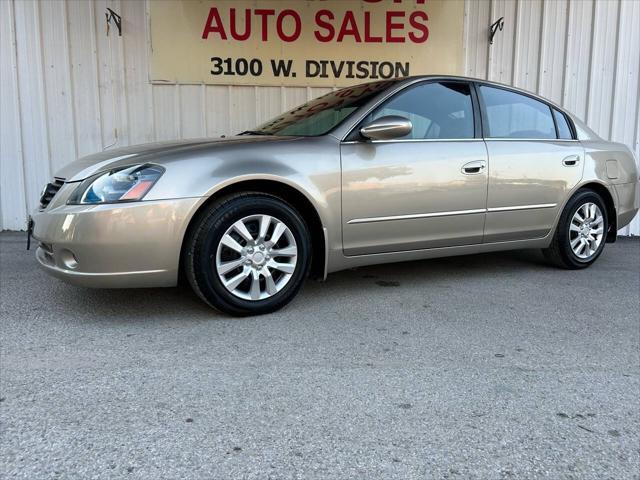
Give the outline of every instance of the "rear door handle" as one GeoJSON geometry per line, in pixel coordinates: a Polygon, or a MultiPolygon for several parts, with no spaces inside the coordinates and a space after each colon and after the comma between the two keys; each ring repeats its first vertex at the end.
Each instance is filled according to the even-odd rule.
{"type": "Polygon", "coordinates": [[[477,160],[467,163],[461,167],[461,171],[463,174],[470,175],[480,174],[486,167],[486,160],[477,160]]]}
{"type": "Polygon", "coordinates": [[[579,155],[572,155],[565,157],[562,162],[564,166],[575,166],[579,163],[580,159],[579,155]]]}

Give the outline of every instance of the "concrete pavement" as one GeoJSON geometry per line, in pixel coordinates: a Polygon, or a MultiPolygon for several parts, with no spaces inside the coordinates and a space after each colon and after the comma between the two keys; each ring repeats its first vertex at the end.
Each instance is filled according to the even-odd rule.
{"type": "Polygon", "coordinates": [[[39,271],[32,252],[25,252],[23,235],[0,234],[0,424],[1,478],[45,478],[386,479],[429,478],[468,479],[638,479],[640,470],[640,241],[624,239],[609,245],[595,266],[583,271],[563,271],[545,265],[537,252],[510,252],[362,268],[331,275],[326,283],[308,282],[299,297],[283,311],[268,316],[240,319],[221,316],[204,305],[186,288],[138,290],[88,290],[63,284],[39,271]]]}

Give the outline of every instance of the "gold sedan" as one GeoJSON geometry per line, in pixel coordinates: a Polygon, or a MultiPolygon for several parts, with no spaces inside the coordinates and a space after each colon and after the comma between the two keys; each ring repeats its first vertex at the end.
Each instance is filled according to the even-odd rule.
{"type": "Polygon", "coordinates": [[[44,189],[40,207],[33,215],[32,235],[39,243],[35,256],[47,272],[71,283],[94,287],[164,287],[176,285],[182,275],[207,304],[233,315],[261,314],[277,310],[292,300],[309,274],[325,279],[328,273],[356,266],[510,249],[541,248],[552,262],[564,268],[586,268],[598,258],[607,242],[615,241],[617,230],[630,223],[638,209],[638,174],[632,153],[622,144],[604,141],[574,116],[545,99],[511,87],[462,77],[426,76],[363,84],[329,93],[234,137],[136,146],[94,154],[66,165],[44,189]]]}

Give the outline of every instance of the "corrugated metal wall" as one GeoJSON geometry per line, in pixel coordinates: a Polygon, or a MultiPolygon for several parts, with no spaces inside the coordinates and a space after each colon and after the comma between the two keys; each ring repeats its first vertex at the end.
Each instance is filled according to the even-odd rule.
{"type": "Polygon", "coordinates": [[[148,58],[149,48],[147,6],[145,0],[2,0],[0,4],[1,86],[0,218],[2,229],[24,229],[26,212],[36,208],[41,190],[55,170],[77,157],[112,147],[160,140],[213,136],[241,131],[305,101],[331,90],[326,88],[241,87],[189,85],[151,85],[148,80],[148,58]],[[108,6],[122,16],[123,37],[118,37],[112,26],[110,36],[106,35],[105,12],[108,6]]]}
{"type": "MultiPolygon", "coordinates": [[[[168,139],[216,136],[246,129],[297,104],[330,90],[319,88],[243,87],[188,85],[151,85],[148,81],[148,6],[144,0],[9,0],[0,2],[0,163],[0,224],[3,229],[24,229],[26,213],[36,207],[40,190],[55,170],[78,156],[117,146],[168,139]],[[109,6],[123,18],[123,37],[106,33],[104,12],[109,6]]],[[[465,62],[467,75],[514,84],[555,100],[585,119],[602,136],[627,143],[640,159],[639,138],[640,0],[467,0],[465,7],[465,62]],[[497,33],[492,47],[488,43],[488,25],[504,15],[504,30],[497,33]]],[[[620,233],[640,234],[640,223],[637,218],[631,228],[620,233]]]]}
{"type": "MultiPolygon", "coordinates": [[[[536,93],[556,102],[586,121],[591,128],[604,138],[624,143],[635,153],[636,162],[640,161],[640,9],[640,0],[467,0],[465,7],[465,62],[467,75],[507,83],[536,93]],[[493,45],[488,43],[488,26],[504,16],[504,29],[496,33],[493,45]]],[[[640,219],[637,215],[631,225],[621,230],[620,234],[640,235],[640,219]]]]}

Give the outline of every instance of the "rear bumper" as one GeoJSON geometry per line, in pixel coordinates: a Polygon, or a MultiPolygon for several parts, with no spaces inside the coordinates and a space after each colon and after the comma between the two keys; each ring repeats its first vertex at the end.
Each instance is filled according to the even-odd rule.
{"type": "Polygon", "coordinates": [[[33,214],[33,237],[39,244],[35,254],[40,265],[47,273],[72,284],[89,287],[108,288],[160,287],[177,285],[180,252],[184,235],[191,215],[202,199],[198,198],[88,206],[62,205],[33,214]]]}
{"type": "Polygon", "coordinates": [[[619,184],[613,185],[618,198],[617,215],[617,228],[618,230],[629,224],[633,219],[637,213],[640,206],[640,188],[638,188],[638,182],[632,182],[634,183],[619,184]]]}

